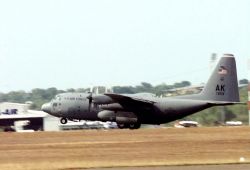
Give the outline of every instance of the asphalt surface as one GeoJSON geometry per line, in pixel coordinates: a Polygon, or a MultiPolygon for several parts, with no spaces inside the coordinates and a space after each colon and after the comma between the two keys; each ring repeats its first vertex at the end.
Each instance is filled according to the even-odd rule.
{"type": "Polygon", "coordinates": [[[224,165],[199,165],[181,166],[169,166],[151,167],[126,167],[108,168],[92,168],[87,170],[250,170],[250,164],[226,164],[224,165]]]}

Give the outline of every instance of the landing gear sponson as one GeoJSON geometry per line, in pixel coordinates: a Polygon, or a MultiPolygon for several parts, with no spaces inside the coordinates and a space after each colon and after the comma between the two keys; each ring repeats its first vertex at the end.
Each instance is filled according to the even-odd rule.
{"type": "MultiPolygon", "coordinates": [[[[129,128],[130,129],[139,129],[141,125],[140,123],[135,123],[133,124],[117,124],[118,128],[123,129],[129,128]]],[[[66,124],[68,122],[67,118],[61,118],[60,121],[61,124],[66,124]]]]}

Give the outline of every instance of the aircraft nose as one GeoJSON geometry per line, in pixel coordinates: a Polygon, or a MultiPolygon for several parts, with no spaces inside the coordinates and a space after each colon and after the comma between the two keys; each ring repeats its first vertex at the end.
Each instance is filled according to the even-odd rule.
{"type": "Polygon", "coordinates": [[[47,113],[51,113],[51,107],[50,103],[46,103],[42,105],[41,110],[47,113]]]}

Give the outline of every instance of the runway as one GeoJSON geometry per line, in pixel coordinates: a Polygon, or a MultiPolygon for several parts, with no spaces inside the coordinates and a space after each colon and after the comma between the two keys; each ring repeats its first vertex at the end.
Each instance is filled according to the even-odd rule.
{"type": "Polygon", "coordinates": [[[164,169],[174,166],[172,169],[182,167],[174,165],[185,165],[185,169],[198,164],[204,164],[204,167],[209,168],[208,164],[237,164],[232,166],[243,166],[239,168],[243,168],[245,166],[237,163],[245,164],[250,163],[250,127],[222,127],[202,128],[188,128],[184,129],[170,128],[143,129],[135,130],[91,130],[75,131],[53,132],[17,133],[0,133],[0,170],[7,170],[11,169],[20,170],[59,170],[73,170],[87,168],[95,168],[114,167],[119,170],[122,167],[144,167],[164,169]]]}
{"type": "Polygon", "coordinates": [[[180,166],[170,166],[152,167],[128,167],[110,168],[92,168],[87,170],[249,170],[250,168],[250,164],[228,164],[226,165],[198,165],[180,166]]]}

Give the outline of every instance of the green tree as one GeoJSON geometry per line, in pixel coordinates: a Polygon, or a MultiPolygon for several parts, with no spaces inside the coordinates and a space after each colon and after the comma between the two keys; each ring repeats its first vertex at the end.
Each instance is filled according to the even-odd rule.
{"type": "Polygon", "coordinates": [[[239,84],[248,84],[248,80],[246,79],[241,79],[239,82],[239,84]]]}

